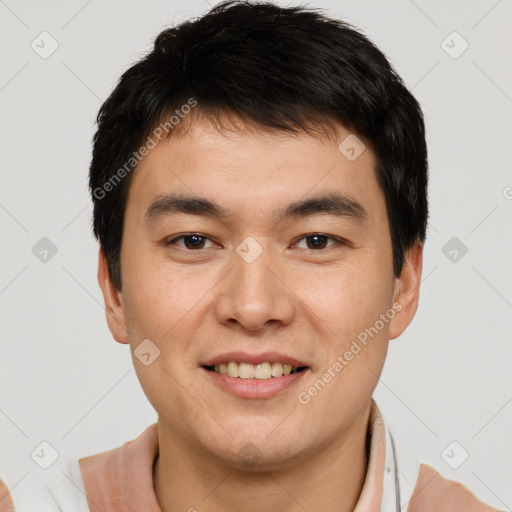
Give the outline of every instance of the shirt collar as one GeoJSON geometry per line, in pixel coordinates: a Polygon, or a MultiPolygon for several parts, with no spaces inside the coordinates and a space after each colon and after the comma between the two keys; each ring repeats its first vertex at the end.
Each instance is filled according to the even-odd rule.
{"type": "MultiPolygon", "coordinates": [[[[153,479],[153,467],[159,452],[157,422],[147,428],[138,438],[112,450],[80,459],[79,464],[89,508],[93,512],[137,512],[141,510],[148,512],[161,512],[154,492],[153,479]]],[[[372,399],[368,426],[370,439],[367,471],[361,493],[354,512],[379,512],[381,508],[386,462],[386,432],[382,416],[374,400],[372,399]]]]}

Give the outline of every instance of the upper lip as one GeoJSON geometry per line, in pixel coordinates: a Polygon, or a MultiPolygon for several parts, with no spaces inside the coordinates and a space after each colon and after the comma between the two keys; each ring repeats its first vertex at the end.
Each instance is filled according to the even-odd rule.
{"type": "Polygon", "coordinates": [[[265,352],[256,354],[252,354],[245,352],[237,351],[239,352],[232,352],[220,354],[202,363],[201,366],[213,366],[222,363],[227,363],[231,361],[238,362],[250,363],[255,365],[267,362],[269,363],[278,362],[285,364],[289,364],[294,367],[304,367],[309,365],[293,357],[277,352],[265,352]]]}

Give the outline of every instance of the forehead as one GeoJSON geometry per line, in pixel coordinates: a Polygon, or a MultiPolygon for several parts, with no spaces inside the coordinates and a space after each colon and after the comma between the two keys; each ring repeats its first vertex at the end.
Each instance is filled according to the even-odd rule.
{"type": "Polygon", "coordinates": [[[308,196],[322,193],[337,192],[356,198],[367,210],[372,210],[372,203],[383,203],[383,196],[377,182],[375,171],[375,158],[372,149],[343,127],[339,127],[336,139],[302,133],[273,132],[258,130],[232,130],[220,132],[207,121],[196,120],[183,136],[164,140],[151,150],[138,165],[129,191],[127,208],[137,207],[140,211],[163,194],[180,192],[190,196],[206,197],[231,208],[246,211],[250,208],[257,208],[271,212],[277,205],[308,196]],[[354,159],[349,144],[360,154],[354,159]]]}

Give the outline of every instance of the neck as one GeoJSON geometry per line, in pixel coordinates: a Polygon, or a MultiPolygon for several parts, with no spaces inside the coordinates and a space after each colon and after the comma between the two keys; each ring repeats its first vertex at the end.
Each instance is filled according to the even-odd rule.
{"type": "Polygon", "coordinates": [[[282,512],[300,512],[315,510],[345,512],[353,511],[360,495],[367,469],[367,433],[370,409],[370,403],[342,435],[316,452],[314,456],[308,455],[301,463],[270,471],[241,471],[198,452],[197,448],[175,434],[158,421],[159,455],[154,467],[154,483],[155,493],[162,512],[195,511],[206,509],[211,512],[254,512],[264,510],[278,510],[282,512]]]}

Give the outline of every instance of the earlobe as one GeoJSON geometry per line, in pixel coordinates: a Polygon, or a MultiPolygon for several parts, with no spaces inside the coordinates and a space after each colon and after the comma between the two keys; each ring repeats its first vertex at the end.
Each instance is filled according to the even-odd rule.
{"type": "Polygon", "coordinates": [[[98,262],[98,281],[104,298],[106,318],[109,328],[115,340],[120,343],[129,344],[129,337],[126,327],[124,309],[121,293],[115,286],[110,276],[107,259],[105,254],[102,248],[100,248],[98,262]]]}
{"type": "Polygon", "coordinates": [[[400,277],[395,279],[395,290],[393,304],[397,304],[397,313],[390,324],[390,339],[394,339],[401,335],[414,318],[417,309],[419,298],[419,291],[421,279],[423,256],[423,244],[418,240],[413,247],[407,251],[403,268],[400,277]]]}

